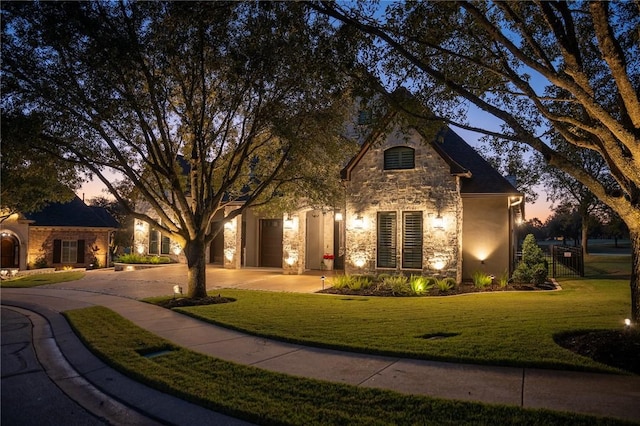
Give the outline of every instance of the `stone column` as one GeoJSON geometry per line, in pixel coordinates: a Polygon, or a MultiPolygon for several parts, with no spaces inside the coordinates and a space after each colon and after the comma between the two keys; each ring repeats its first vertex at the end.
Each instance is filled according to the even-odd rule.
{"type": "MultiPolygon", "coordinates": [[[[229,220],[225,220],[223,228],[224,252],[224,268],[229,269],[240,269],[242,264],[242,249],[241,245],[242,237],[242,215],[239,215],[234,218],[229,220]]],[[[236,209],[235,207],[225,207],[225,217],[227,217],[229,213],[236,209]]]]}

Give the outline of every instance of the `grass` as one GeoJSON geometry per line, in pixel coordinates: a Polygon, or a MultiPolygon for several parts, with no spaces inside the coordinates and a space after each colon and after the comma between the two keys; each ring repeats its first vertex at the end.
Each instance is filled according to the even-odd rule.
{"type": "Polygon", "coordinates": [[[457,362],[607,372],[619,371],[563,348],[554,342],[554,335],[579,330],[600,330],[622,328],[624,319],[630,311],[629,282],[625,277],[629,270],[629,257],[594,257],[589,260],[588,274],[594,275],[609,271],[608,278],[585,278],[561,280],[563,291],[547,292],[497,292],[448,297],[398,298],[321,295],[234,290],[215,291],[226,297],[237,299],[235,303],[178,308],[180,312],[214,323],[260,336],[310,345],[377,354],[457,362]],[[423,335],[444,334],[454,336],[444,339],[428,340],[423,335]]]}
{"type": "Polygon", "coordinates": [[[545,425],[550,424],[579,425],[622,424],[620,421],[581,415],[468,402],[458,402],[420,396],[399,394],[395,392],[299,378],[223,361],[176,346],[142,329],[115,313],[103,307],[92,307],[78,310],[68,311],[64,314],[85,343],[106,362],[137,380],[160,390],[220,412],[260,424],[286,424],[295,425],[336,424],[366,425],[402,424],[472,425],[515,424],[545,425]],[[166,350],[164,355],[149,358],[143,355],[166,350]]]}
{"type": "Polygon", "coordinates": [[[48,273],[33,275],[28,275],[23,277],[7,280],[0,282],[0,287],[5,288],[24,288],[35,287],[43,285],[60,283],[63,282],[79,280],[85,275],[84,272],[78,271],[74,271],[72,272],[64,272],[48,273]]]}

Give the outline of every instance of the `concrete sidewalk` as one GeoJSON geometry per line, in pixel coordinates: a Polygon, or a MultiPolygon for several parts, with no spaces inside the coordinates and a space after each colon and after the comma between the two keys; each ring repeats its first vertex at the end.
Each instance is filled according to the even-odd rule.
{"type": "MultiPolygon", "coordinates": [[[[98,305],[111,309],[143,328],[177,344],[201,353],[235,362],[293,375],[369,387],[391,389],[399,392],[470,401],[477,401],[615,417],[640,422],[640,377],[520,368],[457,364],[367,355],[312,348],[255,337],[205,323],[162,308],[134,300],[131,295],[116,296],[96,291],[40,287],[29,289],[2,289],[2,304],[19,306],[34,310],[49,310],[57,313],[76,308],[98,305]]],[[[59,336],[54,327],[54,335],[59,342],[69,336],[59,336]]],[[[83,360],[75,360],[81,367],[83,360]]]]}

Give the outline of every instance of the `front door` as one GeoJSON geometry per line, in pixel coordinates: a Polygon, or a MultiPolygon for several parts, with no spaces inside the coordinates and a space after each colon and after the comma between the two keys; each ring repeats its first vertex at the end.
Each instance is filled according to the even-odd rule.
{"type": "Polygon", "coordinates": [[[282,245],[283,235],[283,224],[282,219],[262,219],[260,222],[260,266],[265,267],[282,267],[282,263],[283,249],[282,245]]]}
{"type": "Polygon", "coordinates": [[[17,239],[10,235],[8,236],[2,236],[0,248],[1,266],[3,268],[18,268],[19,266],[18,260],[19,256],[18,249],[19,251],[19,245],[17,239]]]}

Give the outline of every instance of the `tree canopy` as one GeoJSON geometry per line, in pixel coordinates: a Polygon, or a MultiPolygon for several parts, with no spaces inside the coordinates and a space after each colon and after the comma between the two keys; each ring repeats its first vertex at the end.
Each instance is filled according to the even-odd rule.
{"type": "Polygon", "coordinates": [[[239,209],[226,211],[227,221],[252,206],[262,205],[288,191],[298,192],[331,205],[339,194],[336,184],[318,185],[319,177],[336,175],[345,154],[345,143],[339,136],[350,104],[348,81],[331,65],[338,60],[326,17],[314,16],[299,3],[219,2],[95,2],[59,2],[3,3],[3,108],[27,117],[37,114],[43,118],[39,139],[64,151],[66,157],[86,166],[134,217],[144,220],[181,243],[189,265],[189,296],[205,296],[205,248],[221,229],[211,226],[215,214],[234,204],[239,209]],[[144,199],[154,214],[137,211],[128,199],[144,199]],[[118,172],[125,178],[118,182],[110,181],[104,171],[118,172]]]}
{"type": "Polygon", "coordinates": [[[546,163],[565,172],[583,185],[622,218],[629,228],[633,247],[631,286],[633,321],[640,321],[640,13],[638,2],[489,1],[423,2],[391,2],[384,10],[366,1],[344,3],[312,0],[311,7],[336,19],[341,33],[358,32],[355,42],[360,49],[359,66],[382,81],[389,92],[399,85],[405,85],[430,108],[438,119],[503,140],[526,145],[540,154],[546,163]],[[553,137],[561,138],[575,150],[592,152],[602,157],[615,184],[614,188],[586,171],[578,156],[568,156],[550,143],[553,137]],[[465,120],[470,108],[481,111],[498,120],[498,127],[465,120]]]}

